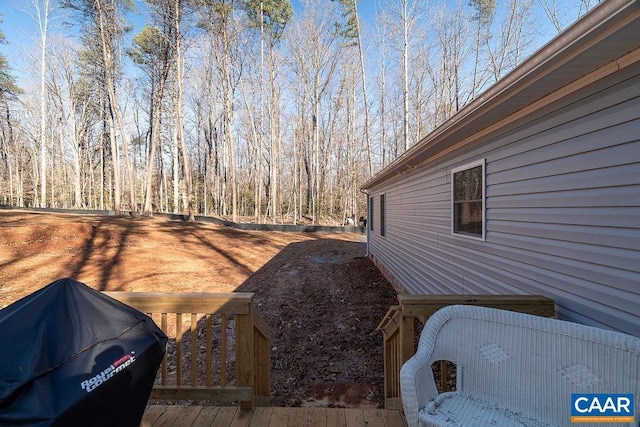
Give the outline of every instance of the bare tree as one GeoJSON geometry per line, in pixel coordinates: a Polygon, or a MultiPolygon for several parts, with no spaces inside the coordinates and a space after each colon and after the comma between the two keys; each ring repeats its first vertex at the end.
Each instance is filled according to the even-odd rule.
{"type": "Polygon", "coordinates": [[[480,64],[482,48],[487,45],[490,37],[490,28],[493,21],[496,9],[496,0],[471,0],[470,5],[474,8],[476,13],[473,17],[476,27],[476,31],[474,49],[474,55],[473,74],[470,97],[471,99],[475,98],[478,91],[484,84],[484,79],[480,64]]]}
{"type": "Polygon", "coordinates": [[[306,19],[293,24],[288,42],[288,50],[291,56],[290,63],[293,72],[299,80],[298,93],[298,102],[301,103],[298,122],[304,143],[301,154],[307,178],[307,209],[311,216],[312,222],[316,223],[320,209],[320,201],[328,159],[329,141],[321,132],[322,107],[323,103],[332,107],[330,92],[341,57],[339,51],[340,47],[330,28],[336,20],[335,15],[336,11],[314,2],[305,2],[306,19]]]}
{"type": "Polygon", "coordinates": [[[390,18],[385,10],[377,13],[378,28],[379,30],[378,34],[380,50],[379,55],[380,60],[378,81],[379,89],[378,114],[379,130],[379,136],[378,140],[379,148],[379,159],[380,169],[384,168],[388,163],[387,136],[387,124],[389,120],[387,112],[387,75],[389,67],[389,32],[390,34],[389,23],[390,18]]]}
{"type": "MultiPolygon", "coordinates": [[[[316,224],[327,216],[344,221],[361,209],[364,201],[356,187],[379,167],[384,167],[512,68],[529,52],[534,7],[544,8],[532,0],[509,0],[498,14],[495,0],[433,4],[418,0],[383,0],[374,23],[380,34],[374,40],[362,29],[357,0],[319,1],[303,0],[295,16],[289,0],[147,0],[150,24],[134,37],[130,56],[143,72],[138,80],[124,78],[123,56],[125,17],[132,0],[58,0],[80,12],[82,50],[53,36],[53,29],[36,44],[49,50],[34,75],[25,72],[29,90],[23,95],[6,90],[5,61],[0,55],[0,197],[11,202],[33,205],[101,207],[121,212],[121,201],[136,211],[136,192],[144,195],[144,212],[187,210],[191,219],[200,212],[231,216],[252,215],[257,221],[302,220],[303,215],[316,224]],[[380,58],[376,67],[367,68],[370,58],[380,58]],[[125,127],[130,116],[133,130],[125,127]],[[197,19],[198,29],[190,26],[197,19]]],[[[541,0],[557,28],[566,26],[565,14],[553,0],[541,0]]],[[[594,0],[572,0],[572,13],[582,13],[594,0]]],[[[27,0],[36,8],[56,3],[51,0],[27,0]]]]}
{"type": "Polygon", "coordinates": [[[439,75],[440,79],[435,86],[440,88],[440,96],[436,101],[439,106],[437,110],[437,124],[442,123],[460,109],[461,88],[462,84],[460,71],[469,51],[466,44],[468,31],[467,20],[461,8],[450,9],[442,10],[435,14],[435,20],[441,24],[433,27],[440,57],[435,62],[440,65],[439,75]]]}
{"type": "Polygon", "coordinates": [[[42,208],[47,206],[47,139],[47,87],[46,83],[47,69],[47,37],[49,29],[50,14],[52,10],[52,5],[50,0],[29,0],[27,13],[36,21],[39,33],[40,51],[40,115],[39,119],[40,127],[39,138],[40,156],[40,199],[39,203],[42,208]]]}
{"type": "Polygon", "coordinates": [[[341,32],[346,41],[347,47],[354,46],[358,47],[358,52],[361,80],[361,86],[364,105],[364,135],[367,157],[367,164],[369,175],[373,175],[373,167],[371,155],[372,149],[370,130],[371,124],[370,120],[368,94],[366,79],[366,69],[365,64],[360,21],[358,14],[357,4],[359,0],[338,0],[344,7],[344,15],[346,21],[341,32]]]}
{"type": "MultiPolygon", "coordinates": [[[[73,191],[73,199],[70,204],[75,208],[84,206],[82,195],[82,177],[83,141],[90,126],[89,122],[92,108],[88,98],[86,81],[79,77],[75,66],[76,56],[75,51],[68,40],[58,38],[53,48],[53,59],[51,63],[48,90],[56,108],[55,115],[59,118],[60,134],[60,145],[63,153],[71,152],[71,172],[73,191]]],[[[61,165],[64,169],[66,161],[61,165]]]]}
{"type": "Polygon", "coordinates": [[[514,68],[522,59],[523,53],[532,40],[529,26],[532,15],[532,9],[533,5],[532,0],[510,0],[508,10],[505,17],[500,23],[500,32],[498,36],[493,38],[494,42],[488,41],[489,67],[493,75],[494,81],[496,81],[500,78],[508,71],[514,68]]]}
{"type": "Polygon", "coordinates": [[[424,4],[417,0],[395,0],[388,4],[387,15],[391,33],[396,37],[394,45],[399,47],[395,50],[399,52],[400,72],[401,76],[400,83],[402,99],[402,114],[401,118],[402,128],[402,152],[407,151],[414,142],[410,136],[410,111],[409,98],[410,82],[409,77],[410,59],[411,53],[415,46],[415,34],[419,33],[418,23],[424,19],[424,4]]]}
{"type": "MultiPolygon", "coordinates": [[[[189,221],[195,221],[194,203],[191,176],[185,142],[183,89],[184,69],[182,46],[182,40],[181,25],[183,14],[184,1],[180,0],[174,0],[174,20],[175,42],[175,61],[177,92],[176,117],[176,132],[179,148],[182,156],[184,177],[186,185],[187,199],[187,208],[189,221]]],[[[174,185],[178,184],[174,182],[174,185]]]]}
{"type": "Polygon", "coordinates": [[[239,23],[235,16],[236,6],[235,0],[203,0],[204,12],[203,23],[212,36],[215,47],[213,51],[216,58],[215,64],[218,68],[223,101],[222,114],[222,133],[226,146],[228,158],[228,177],[226,181],[231,188],[231,203],[232,221],[237,221],[238,210],[237,201],[238,187],[237,189],[235,147],[233,131],[234,121],[234,107],[236,91],[244,63],[240,47],[240,32],[239,23]]]}
{"type": "MultiPolygon", "coordinates": [[[[147,176],[145,182],[145,202],[143,212],[150,216],[153,212],[153,185],[155,181],[154,167],[161,135],[161,127],[165,94],[172,65],[174,61],[176,42],[176,17],[175,4],[167,1],[159,1],[155,0],[150,2],[151,19],[158,26],[145,26],[133,39],[134,46],[129,51],[129,55],[132,59],[145,73],[150,84],[149,127],[150,142],[147,163],[147,176]]],[[[174,196],[174,212],[177,212],[178,198],[174,196]]],[[[174,185],[177,190],[178,183],[174,181],[174,185]]]]}
{"type": "MultiPolygon", "coordinates": [[[[22,91],[16,84],[15,79],[11,72],[8,62],[5,56],[0,53],[0,142],[1,146],[0,155],[0,162],[5,165],[3,171],[0,175],[0,191],[3,182],[8,182],[8,195],[5,191],[4,198],[5,202],[11,204],[15,203],[19,206],[24,206],[22,187],[21,170],[23,170],[22,163],[20,158],[23,151],[17,144],[16,131],[16,119],[13,114],[10,105],[22,91]],[[17,185],[14,188],[14,181],[17,185]]],[[[4,34],[0,29],[0,43],[7,43],[4,34]]]]}
{"type": "Polygon", "coordinates": [[[587,12],[594,6],[598,4],[598,0],[575,0],[570,3],[578,3],[577,7],[573,7],[564,0],[560,5],[557,0],[541,0],[540,4],[544,12],[551,23],[558,33],[562,31],[570,24],[579,18],[587,12]],[[571,15],[573,11],[575,15],[571,15]]]}
{"type": "Polygon", "coordinates": [[[118,216],[121,211],[121,177],[119,163],[119,146],[117,142],[117,136],[118,130],[122,141],[125,167],[129,180],[130,211],[133,216],[136,209],[135,194],[133,184],[133,176],[130,166],[128,151],[128,143],[121,112],[116,95],[116,85],[118,66],[119,43],[124,30],[124,26],[120,8],[132,7],[128,0],[66,0],[65,5],[81,12],[84,18],[83,22],[85,29],[91,31],[92,26],[98,39],[99,48],[101,52],[105,86],[107,91],[109,132],[113,162],[114,210],[118,216]]]}
{"type": "MultiPolygon", "coordinates": [[[[277,96],[275,78],[275,47],[282,37],[293,12],[290,0],[248,0],[245,5],[250,25],[260,31],[260,88],[258,132],[258,146],[257,151],[261,152],[268,138],[269,162],[269,184],[268,191],[270,212],[275,223],[278,207],[278,184],[281,180],[279,169],[280,158],[279,117],[276,104],[277,96]],[[268,49],[269,96],[267,105],[268,133],[264,128],[264,97],[265,90],[264,77],[264,54],[265,42],[268,49]]],[[[257,172],[256,191],[256,214],[259,219],[261,206],[261,183],[262,170],[260,166],[257,172]]],[[[258,157],[258,165],[262,166],[262,161],[258,157]]]]}

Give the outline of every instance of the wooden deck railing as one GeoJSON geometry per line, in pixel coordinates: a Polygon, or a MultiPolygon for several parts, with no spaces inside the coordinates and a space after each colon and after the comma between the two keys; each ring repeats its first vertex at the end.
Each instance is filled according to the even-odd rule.
{"type": "MultiPolygon", "coordinates": [[[[416,319],[423,323],[434,313],[439,309],[447,305],[460,304],[477,305],[514,311],[549,317],[553,317],[555,313],[555,305],[554,300],[541,296],[517,295],[398,295],[399,305],[391,307],[377,328],[383,333],[385,409],[402,409],[402,403],[400,393],[400,370],[403,364],[415,354],[417,340],[416,333],[416,319]]],[[[440,391],[447,391],[447,385],[448,371],[446,361],[441,361],[440,366],[440,391]]]]}
{"type": "Polygon", "coordinates": [[[157,399],[186,399],[219,401],[240,401],[240,408],[247,409],[257,406],[270,406],[270,338],[267,326],[253,306],[254,293],[234,293],[222,294],[200,293],[156,293],[104,292],[108,295],[152,317],[169,338],[168,348],[150,397],[157,399]]]}

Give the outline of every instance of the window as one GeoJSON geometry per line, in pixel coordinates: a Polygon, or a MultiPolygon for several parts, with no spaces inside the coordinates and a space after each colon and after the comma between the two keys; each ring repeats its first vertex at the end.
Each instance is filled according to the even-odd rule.
{"type": "Polygon", "coordinates": [[[369,211],[368,218],[369,224],[369,228],[372,232],[374,230],[373,223],[374,223],[373,219],[374,215],[374,198],[372,197],[370,197],[369,202],[369,211]]]}
{"type": "Polygon", "coordinates": [[[385,236],[385,217],[386,213],[385,200],[385,195],[383,194],[381,195],[380,196],[380,234],[381,236],[385,236]]]}
{"type": "Polygon", "coordinates": [[[458,168],[452,170],[452,195],[453,205],[452,232],[455,234],[484,239],[484,171],[485,161],[481,161],[458,168]]]}

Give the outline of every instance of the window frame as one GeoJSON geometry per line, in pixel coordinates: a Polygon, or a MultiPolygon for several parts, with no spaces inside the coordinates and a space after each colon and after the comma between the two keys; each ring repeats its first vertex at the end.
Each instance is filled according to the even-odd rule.
{"type": "Polygon", "coordinates": [[[373,222],[374,216],[374,197],[373,195],[369,197],[369,216],[368,214],[369,229],[370,231],[374,231],[374,220],[373,222]]]}
{"type": "Polygon", "coordinates": [[[464,238],[482,241],[486,241],[486,159],[482,159],[476,161],[467,163],[455,168],[452,168],[450,173],[451,187],[451,235],[464,238]],[[456,230],[456,216],[455,183],[455,174],[478,167],[481,166],[482,180],[482,187],[481,212],[482,216],[481,223],[482,230],[480,235],[477,234],[461,232],[456,230]]]}
{"type": "Polygon", "coordinates": [[[380,202],[380,235],[384,237],[386,233],[385,220],[386,220],[385,215],[386,217],[386,198],[385,193],[381,193],[379,198],[380,202]]]}

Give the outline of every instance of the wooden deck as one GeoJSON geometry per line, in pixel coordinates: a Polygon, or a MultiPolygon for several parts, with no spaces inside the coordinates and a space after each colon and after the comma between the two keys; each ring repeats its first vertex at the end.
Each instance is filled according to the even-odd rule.
{"type": "Polygon", "coordinates": [[[347,427],[365,426],[370,427],[407,427],[407,425],[401,410],[326,408],[276,407],[259,407],[252,410],[243,410],[238,407],[212,407],[169,405],[164,406],[155,405],[147,407],[141,427],[166,427],[170,426],[183,427],[193,426],[202,427],[208,426],[223,427],[261,426],[280,427],[303,427],[307,426],[330,427],[336,426],[347,427]]]}

